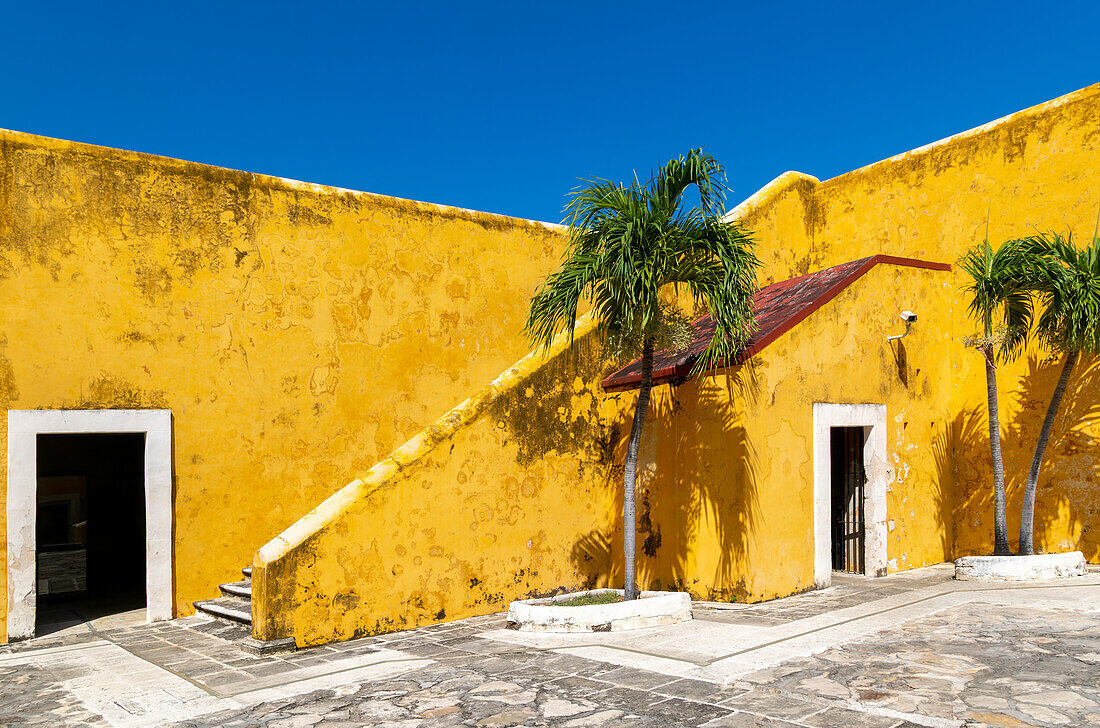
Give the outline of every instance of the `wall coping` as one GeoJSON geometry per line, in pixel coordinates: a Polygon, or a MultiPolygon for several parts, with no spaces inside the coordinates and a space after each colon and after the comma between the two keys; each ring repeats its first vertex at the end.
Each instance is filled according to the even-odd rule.
{"type": "Polygon", "coordinates": [[[567,229],[564,225],[458,207],[303,181],[274,175],[252,172],[154,154],[67,140],[0,128],[0,145],[70,153],[129,162],[152,164],[179,172],[201,174],[214,172],[222,176],[246,179],[254,186],[265,188],[307,193],[328,197],[354,197],[383,207],[394,208],[455,219],[460,219],[496,227],[534,228],[560,233],[567,229]]]}
{"type": "Polygon", "coordinates": [[[878,172],[884,167],[897,166],[918,157],[925,157],[952,145],[963,144],[984,136],[1003,128],[1014,126],[1028,119],[1039,117],[1062,107],[1092,96],[1100,96],[1100,83],[1095,83],[1055,98],[1009,114],[977,126],[855,169],[822,181],[820,186],[825,187],[878,172]]]}

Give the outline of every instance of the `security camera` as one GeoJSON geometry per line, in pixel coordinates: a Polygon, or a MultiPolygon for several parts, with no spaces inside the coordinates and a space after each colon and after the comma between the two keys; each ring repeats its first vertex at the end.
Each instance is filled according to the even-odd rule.
{"type": "Polygon", "coordinates": [[[913,312],[908,310],[901,312],[900,319],[906,323],[905,332],[901,334],[889,336],[886,339],[888,343],[895,340],[899,340],[909,334],[911,326],[917,319],[917,315],[913,312]]]}

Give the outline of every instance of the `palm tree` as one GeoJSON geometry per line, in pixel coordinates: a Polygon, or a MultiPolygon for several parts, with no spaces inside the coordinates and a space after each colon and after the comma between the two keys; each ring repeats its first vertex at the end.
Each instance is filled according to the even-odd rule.
{"type": "Polygon", "coordinates": [[[1020,541],[1019,554],[1033,555],[1033,519],[1038,478],[1054,421],[1074,366],[1082,353],[1093,355],[1100,354],[1100,217],[1090,245],[1078,250],[1069,234],[1064,237],[1053,232],[1028,238],[1027,247],[1037,260],[1033,270],[1033,284],[1041,299],[1042,312],[1036,328],[1039,336],[1052,350],[1064,355],[1063,365],[1042,425],[1029,471],[1021,508],[1020,541]]]}
{"type": "Polygon", "coordinates": [[[662,301],[662,292],[678,294],[683,287],[691,293],[697,310],[706,308],[714,319],[715,333],[704,353],[694,365],[697,372],[731,360],[755,326],[752,303],[759,263],[751,233],[721,218],[726,190],[724,169],[717,161],[697,148],[659,168],[647,183],[622,184],[598,179],[574,190],[566,209],[569,243],[563,262],[532,299],[525,332],[534,343],[547,348],[558,333],[575,329],[579,299],[588,299],[611,356],[621,360],[641,354],[642,378],[630,434],[624,472],[624,503],[625,599],[635,599],[635,491],[637,456],[651,391],[654,350],[666,346],[682,348],[691,340],[688,319],[679,309],[662,301]],[[684,204],[684,193],[694,185],[700,201],[696,207],[684,204]]]}
{"type": "Polygon", "coordinates": [[[1011,555],[1007,533],[1004,471],[1001,444],[996,368],[997,363],[1011,360],[1021,349],[1029,330],[1032,313],[1032,296],[1026,277],[1028,258],[1023,240],[1009,240],[994,250],[988,241],[988,220],[986,234],[982,243],[971,248],[960,261],[960,267],[972,277],[966,289],[970,296],[968,312],[982,323],[982,333],[968,339],[967,343],[975,347],[985,358],[989,434],[994,484],[994,517],[995,555],[1011,555]]]}

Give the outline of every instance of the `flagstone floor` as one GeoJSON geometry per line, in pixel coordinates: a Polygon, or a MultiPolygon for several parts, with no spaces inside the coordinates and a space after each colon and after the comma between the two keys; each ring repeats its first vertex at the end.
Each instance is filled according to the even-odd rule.
{"type": "Polygon", "coordinates": [[[655,727],[660,726],[853,728],[899,726],[1100,726],[1100,572],[1072,581],[1021,586],[953,582],[950,567],[940,565],[875,580],[838,575],[832,588],[757,605],[696,603],[692,623],[634,632],[585,635],[539,635],[505,630],[503,615],[491,615],[276,656],[254,657],[239,650],[242,628],[198,617],[113,629],[74,630],[0,648],[0,726],[265,726],[269,728],[471,726],[655,727]]]}

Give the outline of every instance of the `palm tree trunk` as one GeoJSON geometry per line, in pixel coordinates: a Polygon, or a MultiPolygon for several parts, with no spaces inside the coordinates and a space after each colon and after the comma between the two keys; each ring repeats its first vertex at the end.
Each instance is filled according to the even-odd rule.
{"type": "Polygon", "coordinates": [[[1007,537],[1007,530],[1004,471],[999,421],[999,410],[994,353],[991,344],[984,348],[987,382],[987,401],[990,443],[994,482],[994,517],[995,545],[994,554],[1000,556],[1011,555],[1007,537]]]}
{"type": "Polygon", "coordinates": [[[1034,553],[1033,542],[1033,519],[1038,477],[1055,418],[1065,391],[1072,370],[1078,358],[1078,352],[1068,352],[1062,370],[1054,391],[1040,432],[1028,477],[1021,509],[1020,540],[1019,555],[1030,555],[1034,553]]]}
{"type": "Polygon", "coordinates": [[[635,500],[637,460],[641,436],[651,393],[654,345],[652,338],[646,337],[643,344],[642,361],[642,378],[632,427],[629,439],[624,470],[624,553],[625,557],[624,580],[624,600],[632,600],[637,598],[635,579],[636,518],[635,513],[635,500]]]}

